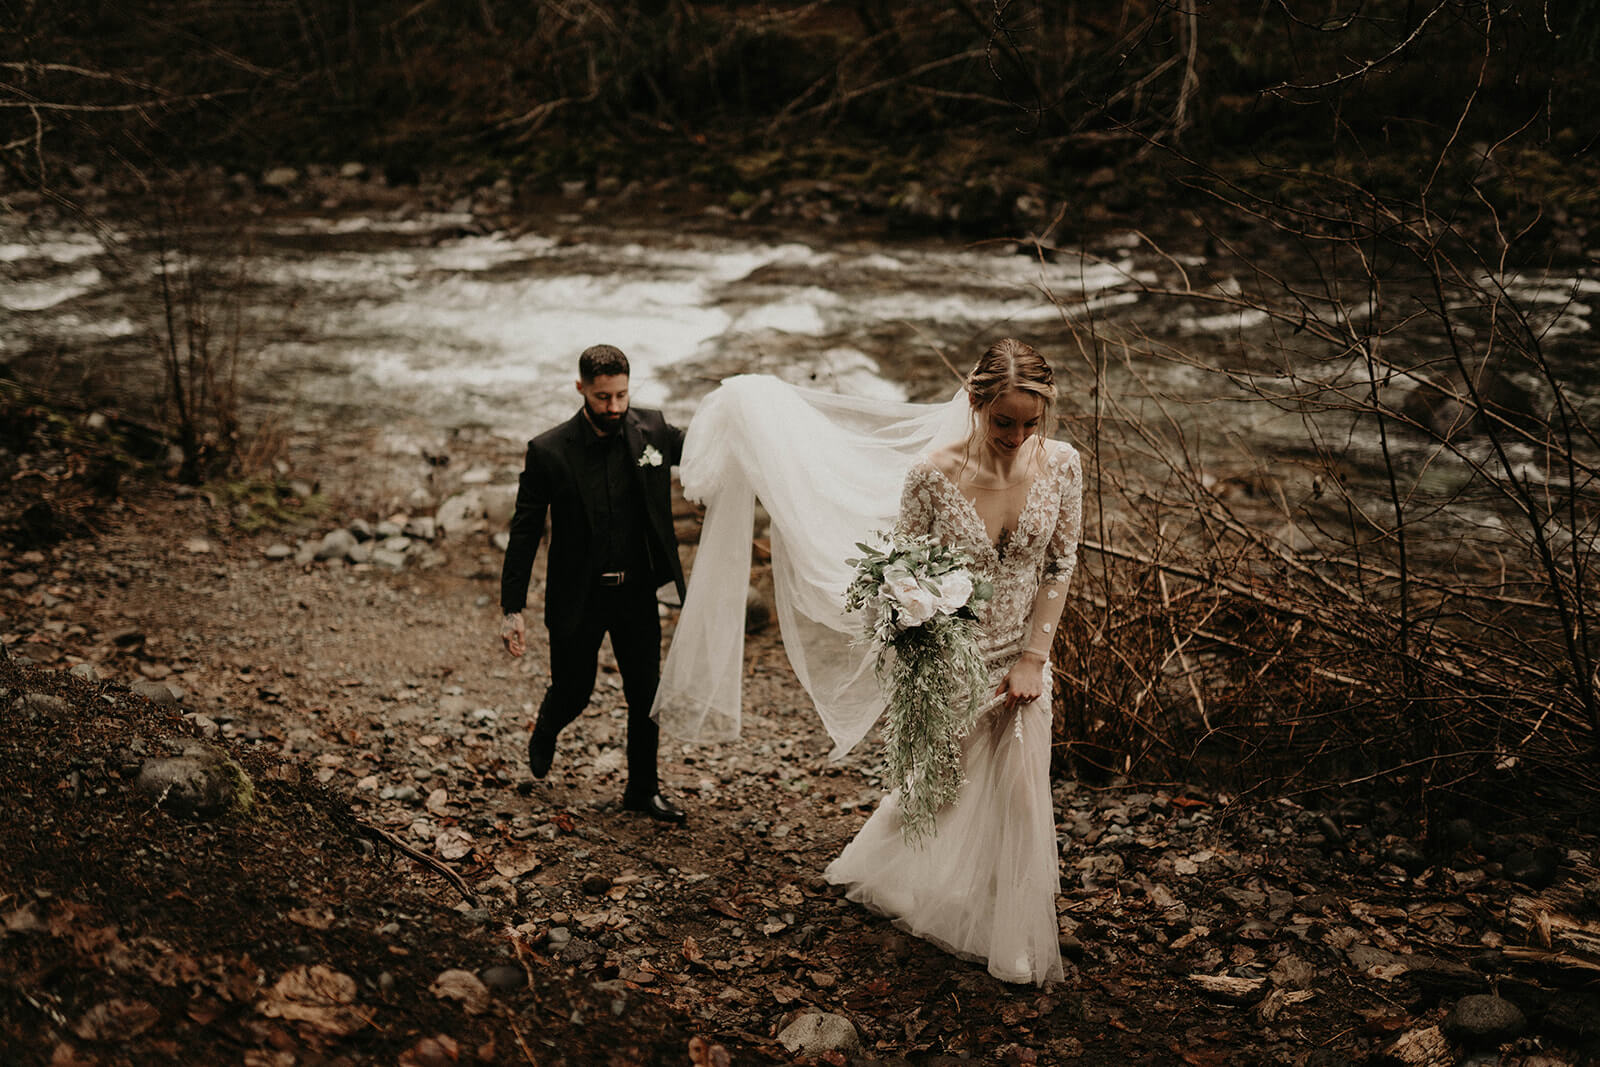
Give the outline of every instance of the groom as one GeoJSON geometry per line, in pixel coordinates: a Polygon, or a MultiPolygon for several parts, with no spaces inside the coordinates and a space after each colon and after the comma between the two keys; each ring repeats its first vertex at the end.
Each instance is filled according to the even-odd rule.
{"type": "Polygon", "coordinates": [[[686,814],[660,793],[657,772],[658,725],[650,716],[659,678],[661,630],[655,590],[670,580],[683,596],[684,579],[670,507],[670,469],[680,461],[684,434],[653,409],[629,409],[629,360],[611,345],[594,345],[580,354],[578,387],[584,406],[573,418],[529,442],[501,577],[502,638],[511,656],[520,657],[526,649],[525,605],[532,564],[549,514],[550,526],[545,603],[551,677],[528,746],[532,775],[543,779],[550,769],[559,732],[583,712],[593,692],[601,639],[609,632],[628,707],[627,782],[622,807],[668,822],[683,823],[686,814]]]}

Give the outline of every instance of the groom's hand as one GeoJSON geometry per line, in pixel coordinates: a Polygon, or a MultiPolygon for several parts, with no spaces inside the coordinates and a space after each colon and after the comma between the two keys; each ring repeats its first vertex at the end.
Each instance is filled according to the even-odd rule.
{"type": "Polygon", "coordinates": [[[525,624],[523,614],[519,612],[514,612],[506,615],[503,620],[501,634],[502,639],[510,655],[514,657],[521,657],[525,650],[525,624]]]}

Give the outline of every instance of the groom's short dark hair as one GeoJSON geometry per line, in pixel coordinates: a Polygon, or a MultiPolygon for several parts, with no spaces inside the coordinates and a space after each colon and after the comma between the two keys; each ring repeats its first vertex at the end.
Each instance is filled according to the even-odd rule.
{"type": "Polygon", "coordinates": [[[581,353],[579,361],[579,375],[584,382],[591,382],[601,376],[630,374],[628,358],[619,348],[606,344],[598,344],[588,348],[581,353]]]}

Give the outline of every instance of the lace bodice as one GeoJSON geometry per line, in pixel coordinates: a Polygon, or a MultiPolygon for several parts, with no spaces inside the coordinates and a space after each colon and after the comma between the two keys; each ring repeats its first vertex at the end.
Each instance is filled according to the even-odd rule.
{"type": "Polygon", "coordinates": [[[1048,650],[1064,604],[1062,598],[1075,567],[1082,523],[1082,480],[1080,456],[1071,445],[1049,441],[1044,469],[1034,477],[1014,530],[1009,531],[999,547],[991,541],[975,506],[939,468],[925,458],[911,468],[903,485],[898,525],[906,533],[932,535],[942,543],[966,549],[973,557],[975,573],[993,584],[993,598],[979,605],[980,644],[991,669],[1005,669],[1026,647],[1048,650]]]}

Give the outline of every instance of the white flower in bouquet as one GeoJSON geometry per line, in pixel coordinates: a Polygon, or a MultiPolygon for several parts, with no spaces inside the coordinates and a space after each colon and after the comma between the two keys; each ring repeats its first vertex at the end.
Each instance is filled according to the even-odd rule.
{"type": "Polygon", "coordinates": [[[937,580],[939,592],[934,602],[935,609],[942,614],[953,614],[967,606],[973,595],[975,588],[970,572],[963,568],[959,568],[940,575],[937,580]]]}
{"type": "Polygon", "coordinates": [[[897,624],[901,629],[921,626],[930,620],[937,611],[935,595],[927,590],[914,576],[907,575],[889,579],[881,588],[882,595],[894,604],[897,624]]]}

